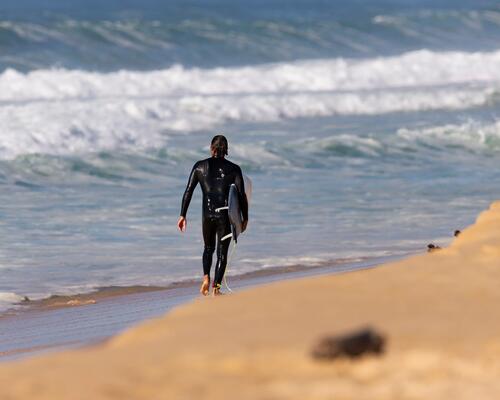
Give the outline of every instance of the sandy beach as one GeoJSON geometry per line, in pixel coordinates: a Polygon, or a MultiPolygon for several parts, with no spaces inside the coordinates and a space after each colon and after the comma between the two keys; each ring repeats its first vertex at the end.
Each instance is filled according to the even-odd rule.
{"type": "Polygon", "coordinates": [[[165,398],[314,399],[340,398],[345,399],[422,399],[427,398],[482,399],[497,398],[500,394],[500,323],[496,316],[500,299],[498,288],[500,281],[500,201],[478,216],[476,223],[463,231],[448,248],[371,269],[337,275],[319,276],[269,284],[241,291],[234,295],[198,300],[177,308],[163,317],[149,321],[99,345],[3,364],[0,368],[1,396],[5,399],[156,399],[165,398]],[[379,356],[368,356],[353,360],[340,358],[332,361],[317,361],[310,356],[315,343],[324,336],[341,334],[369,325],[383,334],[387,340],[385,352],[379,356]]]}

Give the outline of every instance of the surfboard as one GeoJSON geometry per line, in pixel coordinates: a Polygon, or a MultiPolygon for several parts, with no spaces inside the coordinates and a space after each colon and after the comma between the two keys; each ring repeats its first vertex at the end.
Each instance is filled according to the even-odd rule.
{"type": "MultiPolygon", "coordinates": [[[[240,205],[238,189],[234,183],[230,187],[228,201],[228,214],[231,226],[232,236],[236,243],[238,238],[242,231],[243,217],[240,205]]],[[[244,175],[245,192],[247,196],[247,201],[249,205],[250,201],[252,190],[252,183],[249,177],[244,175]]]]}

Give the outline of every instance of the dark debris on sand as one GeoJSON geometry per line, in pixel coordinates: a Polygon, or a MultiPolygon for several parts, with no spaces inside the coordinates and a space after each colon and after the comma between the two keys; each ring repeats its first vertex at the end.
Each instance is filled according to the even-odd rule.
{"type": "Polygon", "coordinates": [[[356,358],[366,354],[371,354],[380,355],[385,351],[386,340],[384,336],[378,332],[370,328],[365,328],[344,335],[336,336],[327,336],[319,340],[313,347],[311,354],[314,359],[323,360],[333,360],[337,358],[356,358]]]}

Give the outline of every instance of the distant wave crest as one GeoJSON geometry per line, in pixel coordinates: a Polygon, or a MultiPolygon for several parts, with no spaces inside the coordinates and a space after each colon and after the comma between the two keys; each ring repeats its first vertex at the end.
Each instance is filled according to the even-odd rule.
{"type": "Polygon", "coordinates": [[[148,72],[121,71],[108,74],[75,70],[39,70],[24,74],[10,69],[0,75],[0,136],[0,158],[11,158],[28,153],[65,154],[120,149],[144,149],[165,146],[171,133],[209,129],[230,121],[253,122],[270,122],[284,119],[338,115],[374,115],[388,113],[449,109],[453,110],[484,106],[496,100],[500,86],[500,51],[484,53],[449,52],[440,53],[424,50],[391,57],[361,60],[333,59],[271,64],[236,68],[190,69],[178,66],[163,70],[148,72]]]}

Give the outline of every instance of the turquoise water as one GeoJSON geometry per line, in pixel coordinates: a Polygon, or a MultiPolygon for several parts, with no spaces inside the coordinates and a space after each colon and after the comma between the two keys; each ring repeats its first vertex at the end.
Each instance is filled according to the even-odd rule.
{"type": "Polygon", "coordinates": [[[499,118],[500,60],[500,9],[495,2],[415,2],[397,1],[343,2],[268,1],[264,2],[206,1],[149,1],[122,6],[119,2],[4,2],[0,20],[0,305],[5,308],[25,294],[33,298],[87,291],[101,286],[147,284],[164,285],[201,276],[200,193],[195,195],[188,217],[188,232],[181,236],[175,229],[182,194],[192,163],[207,156],[209,140],[220,131],[230,138],[230,156],[254,182],[249,230],[239,246],[229,275],[289,264],[309,266],[337,260],[352,262],[366,257],[395,256],[422,250],[428,242],[448,243],[453,231],[472,223],[477,213],[499,196],[500,124],[499,118]]]}

